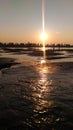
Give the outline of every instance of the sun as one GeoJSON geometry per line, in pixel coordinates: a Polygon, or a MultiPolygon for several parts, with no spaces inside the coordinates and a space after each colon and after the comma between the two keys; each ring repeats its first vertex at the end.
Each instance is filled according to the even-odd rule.
{"type": "Polygon", "coordinates": [[[41,35],[41,40],[44,41],[47,39],[47,33],[45,32],[44,31],[41,35]]]}

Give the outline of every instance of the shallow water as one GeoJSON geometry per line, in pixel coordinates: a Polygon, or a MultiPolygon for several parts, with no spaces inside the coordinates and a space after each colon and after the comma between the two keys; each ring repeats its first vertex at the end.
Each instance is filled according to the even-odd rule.
{"type": "Polygon", "coordinates": [[[2,69],[0,72],[0,129],[11,130],[11,129],[22,130],[36,129],[45,130],[66,130],[73,129],[73,67],[72,69],[73,64],[71,63],[65,63],[67,64],[61,63],[52,63],[48,61],[47,62],[43,63],[41,58],[28,56],[29,55],[24,55],[22,54],[18,56],[19,55],[14,55],[9,53],[5,55],[3,52],[2,56],[12,57],[16,58],[16,61],[19,61],[21,64],[8,68],[2,69]]]}

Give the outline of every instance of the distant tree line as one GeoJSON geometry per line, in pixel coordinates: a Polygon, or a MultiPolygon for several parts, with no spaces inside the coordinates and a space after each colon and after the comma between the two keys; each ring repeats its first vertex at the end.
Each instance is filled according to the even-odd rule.
{"type": "Polygon", "coordinates": [[[12,43],[14,42],[4,43],[0,42],[0,47],[37,47],[42,45],[38,43],[29,43],[31,42],[25,43],[12,43]]]}
{"type": "MultiPolygon", "coordinates": [[[[32,47],[42,47],[44,45],[40,43],[29,43],[31,42],[25,43],[12,43],[14,42],[4,43],[0,42],[0,47],[29,47],[27,48],[32,47]]],[[[46,47],[51,47],[55,48],[56,47],[60,48],[61,47],[73,47],[73,45],[72,44],[68,44],[58,43],[49,43],[51,44],[46,44],[46,47]]]]}

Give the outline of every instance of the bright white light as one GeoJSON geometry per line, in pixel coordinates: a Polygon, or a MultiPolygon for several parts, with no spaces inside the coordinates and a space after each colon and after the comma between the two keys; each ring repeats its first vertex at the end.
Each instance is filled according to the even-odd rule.
{"type": "Polygon", "coordinates": [[[46,62],[43,58],[41,61],[41,64],[44,64],[46,62]]]}
{"type": "Polygon", "coordinates": [[[47,35],[44,31],[41,35],[41,39],[45,41],[47,39],[47,35]]]}
{"type": "Polygon", "coordinates": [[[42,51],[45,51],[45,46],[43,46],[42,49],[42,51]]]}

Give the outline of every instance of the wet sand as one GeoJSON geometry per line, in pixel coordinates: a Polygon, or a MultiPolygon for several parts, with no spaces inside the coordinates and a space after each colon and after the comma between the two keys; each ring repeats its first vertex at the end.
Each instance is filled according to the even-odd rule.
{"type": "Polygon", "coordinates": [[[0,130],[38,130],[62,130],[73,129],[73,62],[47,62],[43,63],[41,58],[38,62],[36,60],[33,65],[31,61],[28,58],[28,62],[24,60],[21,63],[14,66],[16,64],[16,60],[13,58],[8,58],[0,57],[0,130]]]}
{"type": "Polygon", "coordinates": [[[73,62],[63,63],[64,62],[58,63],[47,63],[43,64],[37,63],[37,65],[30,65],[30,66],[25,63],[25,65],[19,66],[15,68],[6,68],[1,70],[0,77],[0,129],[9,130],[13,129],[18,130],[24,130],[22,129],[28,130],[33,129],[38,130],[36,129],[42,130],[40,129],[46,130],[50,130],[54,129],[59,130],[73,129],[73,104],[72,106],[73,98],[73,93],[72,95],[73,87],[73,62]]]}

